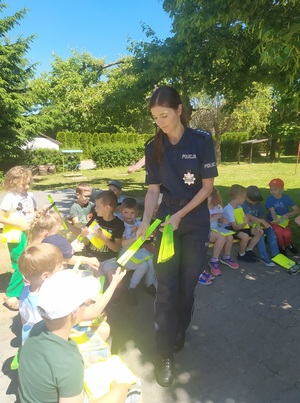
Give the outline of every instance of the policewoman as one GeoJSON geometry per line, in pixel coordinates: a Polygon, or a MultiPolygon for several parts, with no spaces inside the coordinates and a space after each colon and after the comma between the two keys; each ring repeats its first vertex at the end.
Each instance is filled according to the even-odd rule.
{"type": "Polygon", "coordinates": [[[145,208],[142,224],[138,231],[137,235],[145,236],[145,231],[149,226],[161,192],[163,194],[157,217],[164,220],[169,213],[170,219],[161,225],[172,224],[174,231],[174,243],[175,255],[168,261],[157,264],[157,258],[162,232],[158,230],[157,237],[156,250],[154,258],[155,269],[158,282],[154,317],[156,332],[157,351],[158,355],[155,370],[156,380],[162,387],[170,386],[173,381],[173,353],[181,350],[184,346],[186,330],[191,320],[194,303],[194,290],[200,275],[207,263],[207,249],[210,224],[207,198],[213,190],[214,177],[218,176],[213,144],[211,134],[205,131],[191,129],[186,126],[187,121],[180,96],[174,88],[166,86],[161,86],[154,91],[149,102],[149,107],[158,131],[153,140],[148,141],[145,146],[146,166],[146,182],[148,188],[145,200],[145,208]]]}

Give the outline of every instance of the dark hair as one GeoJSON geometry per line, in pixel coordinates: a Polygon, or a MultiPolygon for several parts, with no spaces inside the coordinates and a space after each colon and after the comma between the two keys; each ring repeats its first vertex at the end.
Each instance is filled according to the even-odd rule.
{"type": "Polygon", "coordinates": [[[127,197],[122,201],[121,208],[126,208],[138,210],[138,203],[136,199],[131,197],[127,197]]]}
{"type": "MultiPolygon", "coordinates": [[[[182,101],[180,96],[178,92],[173,87],[165,86],[161,86],[156,89],[152,94],[149,101],[149,109],[150,109],[156,106],[162,106],[170,108],[177,110],[180,104],[182,105],[182,101]]],[[[164,134],[162,130],[158,128],[154,141],[154,157],[156,161],[160,164],[164,150],[163,139],[164,134]]],[[[183,106],[182,107],[182,113],[180,117],[181,122],[183,126],[187,126],[188,120],[188,115],[186,111],[183,106]]]]}
{"type": "Polygon", "coordinates": [[[103,191],[99,193],[95,196],[95,201],[99,200],[103,200],[102,201],[104,205],[109,205],[114,209],[116,209],[118,201],[117,197],[113,191],[111,190],[106,190],[108,191],[103,191]]]}

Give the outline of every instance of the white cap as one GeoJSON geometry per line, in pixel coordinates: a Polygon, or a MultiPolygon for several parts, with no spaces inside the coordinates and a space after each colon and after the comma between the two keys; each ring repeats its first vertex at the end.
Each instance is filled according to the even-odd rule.
{"type": "Polygon", "coordinates": [[[82,278],[76,272],[71,269],[68,269],[55,273],[43,283],[40,289],[38,300],[38,310],[41,316],[50,320],[62,318],[69,315],[85,302],[89,300],[95,301],[100,291],[100,282],[95,278],[91,276],[82,278]]]}

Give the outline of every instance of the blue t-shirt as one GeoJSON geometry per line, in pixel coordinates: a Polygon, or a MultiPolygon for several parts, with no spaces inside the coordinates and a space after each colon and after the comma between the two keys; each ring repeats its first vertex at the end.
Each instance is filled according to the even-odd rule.
{"type": "MultiPolygon", "coordinates": [[[[289,212],[289,208],[291,208],[296,205],[295,204],[292,199],[288,195],[284,194],[279,198],[276,198],[272,195],[268,196],[266,200],[266,208],[268,209],[273,207],[275,209],[276,215],[282,216],[288,213],[289,212]]],[[[273,220],[271,215],[269,211],[266,218],[270,221],[272,221],[273,220]]]]}

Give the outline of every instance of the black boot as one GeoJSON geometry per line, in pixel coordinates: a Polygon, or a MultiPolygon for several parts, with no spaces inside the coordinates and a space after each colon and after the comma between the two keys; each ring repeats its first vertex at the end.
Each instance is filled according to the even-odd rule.
{"type": "Polygon", "coordinates": [[[165,387],[171,386],[173,382],[173,370],[174,366],[173,362],[173,358],[172,356],[168,357],[163,357],[159,356],[157,360],[156,366],[155,369],[155,374],[157,382],[160,386],[165,387]]]}

